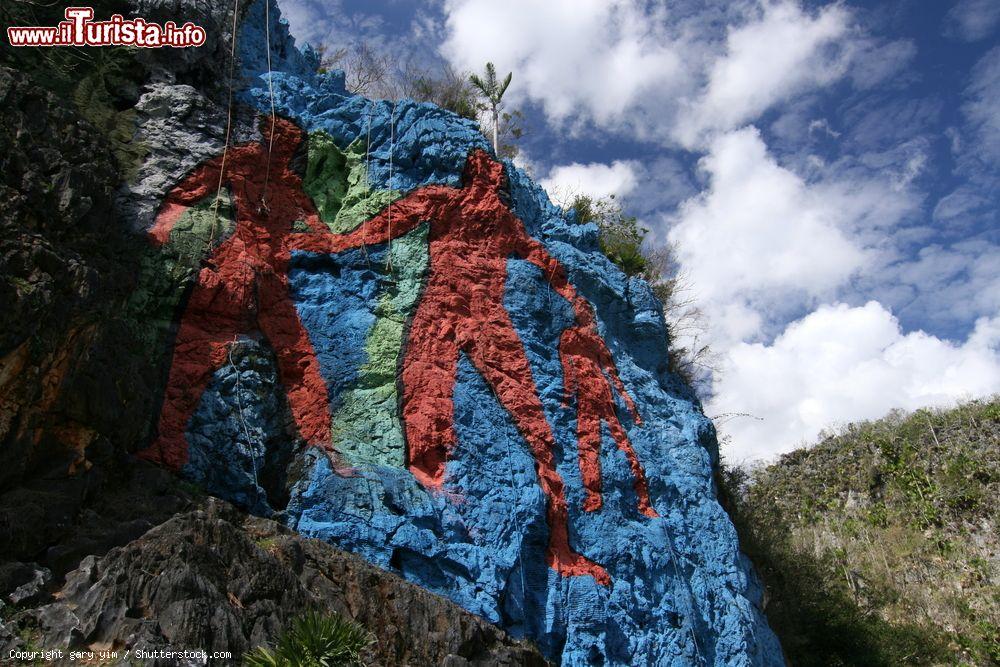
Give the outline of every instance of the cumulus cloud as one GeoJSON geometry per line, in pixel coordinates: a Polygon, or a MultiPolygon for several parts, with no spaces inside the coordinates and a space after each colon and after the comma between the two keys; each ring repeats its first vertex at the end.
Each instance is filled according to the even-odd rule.
{"type": "Polygon", "coordinates": [[[933,405],[947,405],[961,399],[1000,392],[1000,317],[979,319],[971,336],[960,345],[917,331],[904,334],[897,320],[881,304],[872,301],[861,307],[826,305],[788,326],[770,345],[741,343],[729,350],[715,394],[708,407],[709,414],[738,410],[761,418],[732,418],[724,429],[733,437],[724,454],[735,460],[770,458],[814,438],[823,430],[840,423],[878,417],[895,408],[912,409],[933,405]]]}
{"type": "Polygon", "coordinates": [[[746,324],[761,319],[735,315],[745,309],[745,302],[765,291],[777,299],[794,291],[813,297],[824,295],[848,278],[864,261],[866,252],[842,231],[842,210],[795,174],[777,164],[767,151],[757,129],[746,128],[717,137],[699,166],[708,174],[708,189],[683,203],[668,233],[668,239],[676,244],[678,256],[705,306],[721,312],[728,308],[730,313],[724,320],[741,323],[738,329],[717,332],[727,338],[746,336],[746,324]]]}
{"type": "Polygon", "coordinates": [[[890,64],[912,56],[912,46],[901,44],[887,47],[852,28],[850,12],[838,3],[811,13],[790,0],[761,3],[704,4],[676,3],[666,6],[630,0],[556,0],[541,3],[530,0],[446,0],[443,54],[456,68],[478,70],[485,61],[493,61],[502,70],[516,71],[516,84],[509,93],[515,102],[536,101],[552,123],[576,127],[592,125],[613,132],[626,132],[663,143],[697,147],[713,132],[734,129],[777,104],[842,77],[871,60],[858,55],[881,53],[878,72],[858,73],[865,81],[892,71],[890,64]]]}
{"type": "Polygon", "coordinates": [[[980,40],[992,34],[1000,21],[1000,5],[994,0],[960,0],[948,13],[945,18],[945,32],[947,36],[970,42],[980,40]]]}
{"type": "Polygon", "coordinates": [[[681,55],[663,28],[665,21],[647,15],[637,3],[599,0],[554,0],[546,2],[515,0],[499,3],[492,0],[447,0],[445,8],[448,37],[442,48],[445,56],[460,69],[479,70],[485,61],[492,61],[503,71],[517,71],[517,86],[511,89],[511,96],[523,95],[539,101],[548,116],[558,121],[577,114],[585,114],[602,123],[621,118],[623,111],[645,94],[657,95],[665,89],[675,89],[684,76],[681,55]]]}
{"type": "Polygon", "coordinates": [[[922,153],[910,151],[866,155],[864,160],[846,159],[827,165],[817,158],[807,165],[808,179],[778,161],[768,150],[757,128],[747,127],[716,136],[698,165],[707,177],[707,188],[682,203],[675,214],[666,217],[667,239],[676,245],[678,257],[686,270],[704,308],[723,322],[739,322],[738,328],[719,327],[715,333],[719,344],[769,332],[747,330],[748,322],[772,323],[839,296],[859,276],[900,279],[901,252],[894,246],[910,242],[911,229],[899,226],[920,210],[921,196],[910,185],[922,162],[922,153]],[[757,312],[757,317],[746,317],[746,308],[757,312]]]}
{"type": "Polygon", "coordinates": [[[969,133],[973,139],[968,148],[986,163],[995,166],[1000,166],[1000,45],[986,53],[973,68],[971,82],[966,91],[967,101],[962,110],[968,121],[969,133]]]}
{"type": "Polygon", "coordinates": [[[561,205],[567,204],[576,195],[583,194],[596,198],[603,198],[611,195],[618,196],[626,195],[634,190],[638,182],[636,174],[637,166],[635,162],[618,160],[609,164],[595,163],[582,164],[578,163],[557,166],[551,169],[546,177],[539,182],[546,190],[553,201],[561,205]]]}
{"type": "Polygon", "coordinates": [[[768,150],[756,128],[748,127],[715,136],[699,164],[707,179],[705,190],[685,201],[668,221],[669,234],[710,323],[709,339],[721,359],[709,408],[716,413],[750,413],[761,419],[732,419],[722,429],[732,437],[728,453],[735,458],[766,458],[814,438],[821,430],[839,422],[876,417],[893,408],[914,408],[1000,390],[1000,277],[1000,248],[985,240],[968,239],[949,244],[927,243],[928,229],[907,222],[920,210],[921,196],[911,188],[926,159],[919,144],[827,164],[813,159],[807,178],[779,162],[768,150]],[[905,333],[892,311],[900,307],[912,321],[930,324],[955,321],[979,318],[975,331],[962,345],[918,331],[905,333]],[[879,294],[887,302],[869,301],[865,306],[829,305],[846,299],[863,304],[865,295],[879,294]],[[914,243],[927,244],[913,257],[907,249],[914,243]]]}
{"type": "Polygon", "coordinates": [[[814,196],[814,191],[794,173],[779,166],[767,153],[765,145],[756,129],[746,128],[717,137],[700,165],[710,176],[709,189],[682,206],[679,223],[673,227],[670,238],[678,244],[682,259],[695,272],[691,277],[708,299],[726,299],[748,287],[802,289],[812,294],[820,294],[841,282],[861,265],[863,254],[839,228],[839,212],[814,196]]]}
{"type": "Polygon", "coordinates": [[[775,3],[766,5],[755,20],[729,30],[724,54],[715,60],[708,73],[707,83],[696,100],[688,105],[680,117],[676,135],[686,145],[695,146],[707,131],[732,128],[756,117],[777,102],[805,89],[821,86],[842,76],[847,70],[848,63],[843,54],[826,48],[845,36],[848,28],[848,13],[840,5],[830,5],[812,17],[792,3],[775,3]]]}

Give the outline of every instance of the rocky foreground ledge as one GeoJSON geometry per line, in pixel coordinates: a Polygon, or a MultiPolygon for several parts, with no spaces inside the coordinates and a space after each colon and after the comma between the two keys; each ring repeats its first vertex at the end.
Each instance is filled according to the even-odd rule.
{"type": "MultiPolygon", "coordinates": [[[[3,663],[14,649],[128,649],[229,651],[234,657],[221,663],[236,663],[245,651],[274,640],[291,619],[311,609],[340,613],[367,628],[377,638],[365,657],[368,665],[546,665],[545,661],[533,646],[511,639],[503,631],[450,602],[369,563],[318,540],[300,537],[276,522],[246,515],[219,499],[205,498],[125,545],[113,548],[103,556],[87,556],[60,584],[53,584],[48,569],[33,564],[11,563],[0,566],[4,605],[0,633],[3,663]]],[[[157,662],[176,666],[176,658],[157,662]]]]}

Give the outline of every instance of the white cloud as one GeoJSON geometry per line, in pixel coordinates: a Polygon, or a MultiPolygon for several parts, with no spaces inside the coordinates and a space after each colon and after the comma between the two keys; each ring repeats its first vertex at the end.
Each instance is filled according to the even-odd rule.
{"type": "MultiPolygon", "coordinates": [[[[551,122],[580,129],[590,123],[609,132],[627,132],[663,143],[697,147],[713,132],[729,130],[751,120],[773,106],[846,75],[855,63],[857,54],[873,52],[879,44],[851,29],[850,11],[837,3],[810,14],[792,0],[735,3],[727,6],[652,5],[638,0],[511,0],[501,3],[490,0],[445,0],[445,38],[440,51],[456,68],[478,70],[487,60],[516,75],[509,93],[513,102],[537,101],[551,122]]],[[[894,59],[907,57],[906,49],[894,49],[894,59]]]]}
{"type": "Polygon", "coordinates": [[[637,166],[635,162],[618,160],[609,164],[593,163],[585,164],[575,163],[557,166],[550,170],[547,177],[539,182],[557,204],[566,205],[575,195],[582,194],[597,198],[603,198],[610,195],[623,196],[633,191],[637,184],[637,166]]]}
{"type": "Polygon", "coordinates": [[[601,123],[620,120],[622,113],[644,95],[658,95],[665,89],[673,89],[683,77],[682,55],[663,31],[662,13],[649,17],[637,3],[599,0],[553,0],[545,2],[530,0],[511,0],[499,3],[492,0],[448,0],[445,4],[447,39],[442,47],[443,54],[458,68],[478,71],[486,61],[493,61],[500,70],[516,72],[515,84],[509,94],[513,97],[529,97],[540,102],[548,116],[558,122],[581,112],[601,123]]]}
{"type": "Polygon", "coordinates": [[[667,237],[677,245],[678,255],[703,301],[722,308],[765,291],[773,298],[786,298],[791,291],[815,297],[827,294],[861,267],[866,252],[841,229],[850,221],[845,220],[841,197],[811,185],[773,161],[756,129],[746,128],[723,135],[714,140],[699,166],[709,174],[709,188],[683,204],[667,237]]]}
{"type": "Polygon", "coordinates": [[[842,53],[831,52],[827,47],[846,35],[848,27],[848,13],[840,5],[830,5],[812,17],[792,3],[766,4],[758,19],[729,30],[725,54],[715,60],[709,71],[707,84],[699,97],[680,118],[677,136],[687,146],[696,146],[707,131],[733,128],[756,117],[777,102],[803,90],[824,85],[840,77],[846,72],[848,64],[842,53]]]}
{"type": "Polygon", "coordinates": [[[728,131],[753,120],[766,111],[849,75],[858,87],[883,80],[913,55],[912,44],[875,39],[854,25],[851,11],[838,2],[815,11],[803,9],[799,0],[747,0],[713,3],[690,2],[650,3],[643,0],[507,0],[443,0],[434,10],[416,9],[407,34],[388,36],[387,19],[374,8],[362,13],[345,11],[341,0],[281,0],[282,8],[297,36],[332,50],[362,41],[399,62],[412,61],[434,67],[433,43],[442,57],[459,71],[477,71],[490,60],[503,72],[514,71],[514,83],[506,96],[513,106],[536,101],[547,119],[562,131],[601,131],[690,148],[701,148],[713,133],[728,131]]]}
{"type": "MultiPolygon", "coordinates": [[[[323,39],[329,32],[328,21],[324,21],[324,15],[320,7],[314,4],[309,0],[281,0],[280,5],[281,14],[289,23],[290,31],[300,45],[307,43],[317,46],[323,43],[323,39]]],[[[340,9],[339,2],[330,8],[334,12],[340,9]]]]}
{"type": "Polygon", "coordinates": [[[676,244],[678,255],[710,323],[709,340],[722,361],[708,408],[715,413],[750,413],[763,419],[732,419],[722,429],[733,438],[728,453],[736,459],[769,457],[799,445],[838,422],[877,417],[896,407],[910,409],[1000,390],[1000,358],[996,350],[1000,320],[980,317],[1000,313],[1000,256],[995,245],[982,241],[965,241],[946,246],[929,245],[913,259],[902,249],[914,242],[926,242],[924,228],[902,225],[919,207],[922,197],[910,188],[925,159],[919,146],[828,164],[815,160],[806,179],[772,157],[756,129],[750,127],[717,135],[699,165],[708,177],[706,189],[684,202],[672,218],[668,238],[676,244]],[[874,292],[889,297],[892,303],[923,310],[917,321],[939,323],[927,310],[940,309],[951,320],[981,318],[974,334],[962,345],[919,332],[904,333],[889,308],[873,300],[863,307],[821,305],[874,292]]]}
{"type": "Polygon", "coordinates": [[[877,292],[891,286],[906,286],[911,296],[895,301],[903,305],[895,310],[900,317],[921,322],[924,327],[936,326],[946,329],[953,328],[956,323],[970,322],[979,317],[1000,312],[1000,246],[987,240],[972,238],[949,245],[934,244],[926,245],[919,250],[916,256],[889,266],[878,277],[878,284],[870,291],[877,292]]]}
{"type": "Polygon", "coordinates": [[[975,140],[968,142],[967,150],[977,155],[988,164],[1000,166],[1000,45],[986,53],[973,68],[971,82],[966,91],[967,102],[961,109],[968,120],[969,132],[975,140]]]}
{"type": "Polygon", "coordinates": [[[342,0],[278,0],[283,17],[288,20],[291,33],[296,37],[299,45],[308,43],[316,47],[323,45],[332,53],[341,48],[348,47],[354,43],[367,42],[374,46],[384,43],[388,37],[385,33],[385,23],[379,15],[372,13],[349,12],[345,10],[342,0]]]}
{"type": "Polygon", "coordinates": [[[920,152],[902,152],[894,157],[870,156],[872,164],[846,159],[828,166],[819,160],[804,160],[809,179],[780,164],[768,151],[757,129],[749,127],[716,136],[698,166],[707,176],[707,188],[684,202],[674,215],[666,217],[667,239],[676,245],[677,253],[703,308],[716,325],[713,332],[716,345],[725,348],[737,341],[772,334],[775,326],[813,306],[842,296],[859,276],[900,279],[901,255],[893,238],[902,222],[918,210],[922,198],[909,184],[923,163],[920,152]],[[755,322],[760,326],[755,332],[749,326],[755,322]]]}
{"type": "Polygon", "coordinates": [[[970,42],[980,40],[992,34],[1000,20],[1000,5],[994,0],[960,0],[948,13],[945,18],[945,35],[970,42]]]}
{"type": "Polygon", "coordinates": [[[815,132],[819,132],[835,139],[840,137],[841,133],[833,129],[826,118],[811,120],[808,125],[808,132],[811,136],[815,132]]]}
{"type": "Polygon", "coordinates": [[[941,223],[951,222],[956,219],[961,219],[989,205],[990,201],[974,188],[964,184],[958,188],[940,199],[934,208],[932,216],[935,221],[941,223]]]}
{"type": "Polygon", "coordinates": [[[741,343],[729,350],[714,396],[708,407],[708,412],[747,412],[761,419],[730,419],[724,430],[733,437],[724,454],[736,460],[770,458],[816,437],[822,430],[839,423],[878,417],[895,408],[912,409],[932,405],[945,405],[964,398],[1000,392],[1000,317],[980,319],[967,341],[959,345],[918,331],[904,334],[894,316],[874,300],[861,307],[824,306],[788,326],[770,345],[741,343]]]}
{"type": "Polygon", "coordinates": [[[808,178],[802,177],[770,155],[756,128],[750,127],[717,135],[699,165],[709,178],[704,191],[686,201],[671,220],[669,235],[709,320],[711,344],[722,359],[708,410],[718,413],[750,413],[762,419],[730,419],[722,428],[732,439],[727,453],[734,458],[767,458],[802,444],[836,423],[878,417],[893,408],[914,408],[1000,391],[1000,315],[1000,251],[985,240],[968,240],[946,245],[927,245],[913,258],[912,243],[926,243],[927,228],[904,225],[922,202],[911,183],[923,168],[925,152],[919,143],[830,164],[806,160],[808,178]],[[979,317],[977,328],[963,345],[920,332],[904,333],[889,308],[873,300],[863,307],[818,305],[877,292],[921,323],[950,327],[979,317]]]}
{"type": "Polygon", "coordinates": [[[854,35],[848,47],[851,66],[850,77],[858,89],[865,90],[878,86],[889,87],[907,78],[904,70],[917,54],[917,46],[910,40],[883,41],[865,35],[854,35]]]}

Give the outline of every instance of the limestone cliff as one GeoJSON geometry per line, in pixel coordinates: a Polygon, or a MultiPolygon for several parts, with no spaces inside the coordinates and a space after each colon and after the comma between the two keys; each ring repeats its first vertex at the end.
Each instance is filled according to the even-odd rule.
{"type": "MultiPolygon", "coordinates": [[[[718,498],[711,476],[718,454],[714,431],[689,388],[667,370],[667,333],[659,306],[647,283],[624,275],[599,251],[596,227],[568,219],[521,170],[492,156],[476,125],[432,105],[369,100],[346,92],[341,72],[319,73],[313,51],[298,51],[276,6],[257,0],[237,16],[232,113],[229,117],[227,15],[192,1],[135,3],[144,15],[191,12],[218,29],[216,40],[172,62],[162,54],[142,54],[143,88],[129,116],[142,157],[118,175],[113,234],[125,245],[114,269],[127,277],[105,321],[65,332],[66,360],[47,362],[52,369],[77,368],[97,341],[120,341],[120,357],[98,373],[123,408],[109,409],[96,386],[97,410],[81,410],[70,436],[27,419],[29,400],[14,401],[4,435],[20,446],[18,480],[37,474],[39,434],[74,453],[60,469],[71,479],[94,464],[87,446],[106,441],[105,465],[127,465],[114,456],[128,450],[234,504],[357,555],[539,646],[544,655],[563,664],[782,664],[781,651],[760,610],[761,590],[718,498]],[[129,417],[111,425],[92,419],[117,410],[129,417]]],[[[3,382],[18,370],[27,334],[5,346],[3,382]]],[[[52,406],[86,389],[54,379],[52,406]]],[[[37,540],[13,555],[33,559],[47,542],[37,540]]],[[[11,536],[30,537],[9,517],[11,536]]]]}

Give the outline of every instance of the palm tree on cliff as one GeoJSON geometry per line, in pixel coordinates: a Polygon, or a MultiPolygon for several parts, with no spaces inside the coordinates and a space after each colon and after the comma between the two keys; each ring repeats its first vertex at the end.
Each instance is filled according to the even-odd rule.
{"type": "Polygon", "coordinates": [[[512,79],[512,72],[508,73],[502,83],[497,80],[495,65],[491,62],[487,62],[485,69],[485,74],[482,78],[476,74],[470,74],[469,81],[482,97],[488,102],[491,113],[493,128],[492,132],[494,153],[499,155],[498,144],[499,113],[502,98],[512,79]]]}

